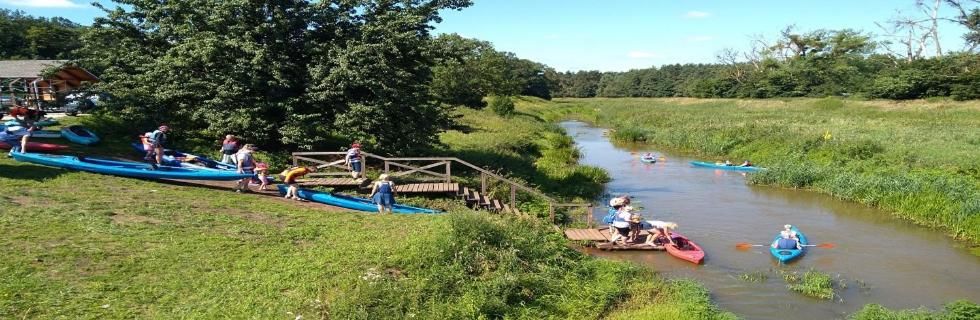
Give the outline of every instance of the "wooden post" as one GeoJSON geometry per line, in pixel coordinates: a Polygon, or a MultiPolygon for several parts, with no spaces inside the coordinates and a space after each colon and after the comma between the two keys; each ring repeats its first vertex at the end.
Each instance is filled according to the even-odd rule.
{"type": "Polygon", "coordinates": [[[446,164],[446,183],[450,183],[452,182],[451,175],[451,167],[452,161],[447,161],[446,164]]]}
{"type": "Polygon", "coordinates": [[[550,202],[549,203],[549,217],[552,224],[555,224],[555,213],[554,204],[550,202]]]}
{"type": "Polygon", "coordinates": [[[593,207],[591,203],[589,203],[589,204],[586,208],[586,212],[587,226],[589,229],[593,228],[594,219],[592,215],[593,213],[593,207]]]}
{"type": "Polygon", "coordinates": [[[481,172],[481,194],[486,195],[487,193],[486,188],[487,190],[487,178],[486,174],[481,172]]]}
{"type": "Polygon", "coordinates": [[[295,167],[299,166],[299,161],[295,155],[292,156],[293,160],[293,166],[295,167]]]}
{"type": "Polygon", "coordinates": [[[510,205],[512,208],[516,208],[516,186],[515,186],[512,184],[510,184],[510,205]]]}
{"type": "Polygon", "coordinates": [[[388,160],[385,160],[384,163],[384,173],[387,174],[389,173],[390,165],[388,160]]]}

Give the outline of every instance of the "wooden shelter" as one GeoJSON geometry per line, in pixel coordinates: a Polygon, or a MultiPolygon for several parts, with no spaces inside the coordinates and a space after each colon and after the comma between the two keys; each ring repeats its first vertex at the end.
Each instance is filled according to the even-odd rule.
{"type": "Polygon", "coordinates": [[[9,98],[5,102],[12,104],[17,98],[22,99],[30,106],[39,107],[44,103],[55,104],[66,94],[73,90],[88,84],[99,82],[99,78],[83,68],[66,64],[68,60],[0,60],[0,97],[9,98]]]}

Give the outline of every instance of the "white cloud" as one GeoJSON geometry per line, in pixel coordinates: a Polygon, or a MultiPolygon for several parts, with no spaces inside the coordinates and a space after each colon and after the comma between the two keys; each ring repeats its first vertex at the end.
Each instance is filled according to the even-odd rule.
{"type": "Polygon", "coordinates": [[[655,53],[646,51],[631,51],[627,53],[627,57],[634,59],[651,59],[660,56],[655,53]]]}
{"type": "Polygon", "coordinates": [[[697,36],[692,36],[687,38],[686,41],[689,42],[703,42],[710,41],[715,39],[713,36],[701,35],[697,36]]]}
{"type": "Polygon", "coordinates": [[[693,19],[706,18],[712,15],[711,14],[711,13],[700,11],[690,11],[685,14],[686,19],[687,18],[691,18],[693,19]]]}
{"type": "Polygon", "coordinates": [[[0,3],[7,4],[13,6],[27,7],[44,8],[63,8],[80,7],[81,5],[73,2],[70,0],[0,0],[0,3]]]}

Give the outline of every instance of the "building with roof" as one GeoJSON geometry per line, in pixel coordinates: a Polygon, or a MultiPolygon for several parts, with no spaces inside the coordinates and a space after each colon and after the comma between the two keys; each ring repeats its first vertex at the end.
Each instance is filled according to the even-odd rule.
{"type": "Polygon", "coordinates": [[[83,68],[66,64],[68,60],[0,60],[0,97],[7,98],[0,101],[11,103],[15,101],[25,101],[29,106],[40,107],[44,104],[53,104],[74,90],[89,84],[100,82],[99,78],[83,68]]]}

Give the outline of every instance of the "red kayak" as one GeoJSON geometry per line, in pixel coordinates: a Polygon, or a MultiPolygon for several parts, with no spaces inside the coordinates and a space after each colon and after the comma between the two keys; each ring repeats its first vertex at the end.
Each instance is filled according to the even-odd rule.
{"type": "Polygon", "coordinates": [[[678,246],[668,245],[665,246],[667,252],[671,255],[680,259],[688,261],[697,264],[703,263],[705,252],[695,243],[684,236],[675,232],[670,232],[673,240],[678,246]]]}
{"type": "MultiPolygon", "coordinates": [[[[41,152],[62,151],[68,149],[69,147],[65,145],[51,144],[46,143],[28,142],[26,151],[41,152]]],[[[0,142],[0,149],[7,150],[11,149],[10,145],[4,142],[0,142]]]]}

